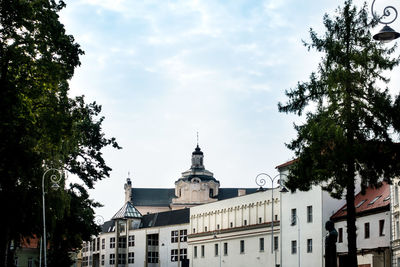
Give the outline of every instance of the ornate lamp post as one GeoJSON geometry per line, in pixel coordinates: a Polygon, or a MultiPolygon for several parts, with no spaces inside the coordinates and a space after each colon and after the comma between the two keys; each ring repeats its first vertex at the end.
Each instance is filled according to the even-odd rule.
{"type": "Polygon", "coordinates": [[[391,6],[386,6],[383,11],[383,15],[378,17],[374,11],[374,8],[375,0],[373,0],[371,7],[371,12],[374,19],[378,22],[385,25],[378,33],[373,36],[373,39],[378,41],[389,42],[400,37],[400,33],[397,32],[389,26],[388,25],[395,21],[397,19],[398,13],[395,7],[391,6]],[[389,20],[389,19],[388,18],[392,16],[393,13],[393,19],[389,20]],[[386,22],[384,19],[388,19],[386,22]]]}
{"type": "MultiPolygon", "coordinates": [[[[273,195],[274,189],[274,181],[276,178],[281,176],[281,174],[277,174],[276,176],[272,177],[269,175],[265,173],[261,173],[256,176],[255,181],[258,186],[260,186],[259,191],[262,191],[267,190],[262,187],[266,184],[266,180],[264,178],[260,178],[261,176],[265,176],[269,178],[271,182],[271,190],[272,194],[271,198],[272,202],[271,209],[272,209],[271,214],[271,254],[275,253],[274,252],[274,199],[273,195]]],[[[276,266],[276,260],[274,256],[274,266],[276,266]]]]}
{"type": "Polygon", "coordinates": [[[46,252],[47,248],[46,237],[46,229],[45,210],[45,197],[44,182],[46,175],[50,172],[55,172],[50,176],[50,180],[52,184],[51,187],[54,190],[58,190],[60,187],[59,183],[62,177],[62,171],[57,169],[52,168],[45,171],[42,178],[42,200],[43,206],[42,204],[43,210],[43,242],[44,262],[44,267],[47,267],[47,259],[46,252]]]}

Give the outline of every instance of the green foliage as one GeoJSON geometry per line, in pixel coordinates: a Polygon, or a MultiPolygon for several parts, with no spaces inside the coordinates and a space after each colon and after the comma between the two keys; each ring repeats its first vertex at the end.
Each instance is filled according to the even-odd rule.
{"type": "Polygon", "coordinates": [[[352,6],[352,1],[346,1],[343,8],[337,8],[337,14],[333,19],[326,15],[323,20],[326,30],[322,37],[310,29],[311,43],[304,43],[308,50],[314,49],[324,54],[317,71],[311,74],[309,81],[298,83],[296,88],[285,92],[290,100],[285,104],[278,103],[279,111],[301,115],[310,104],[314,105],[312,111],[306,112],[306,122],[302,125],[294,125],[298,136],[287,145],[295,154],[298,159],[291,167],[285,184],[291,191],[298,189],[307,191],[314,185],[320,185],[334,197],[341,198],[345,195],[348,209],[347,221],[349,252],[349,266],[357,266],[354,196],[356,177],[360,177],[362,190],[368,185],[378,186],[383,179],[389,181],[400,174],[400,145],[398,141],[400,109],[400,99],[398,95],[394,100],[386,87],[382,89],[377,85],[388,83],[390,78],[384,77],[383,72],[391,70],[400,63],[400,57],[392,57],[397,45],[389,48],[372,40],[370,29],[377,23],[368,19],[368,10],[366,4],[360,9],[352,6]]]}
{"type": "MultiPolygon", "coordinates": [[[[10,262],[12,258],[8,249],[11,240],[19,241],[21,237],[36,234],[41,235],[42,224],[41,213],[41,182],[44,171],[49,168],[57,168],[65,170],[79,177],[88,188],[93,188],[95,182],[109,176],[110,168],[106,165],[101,152],[102,148],[108,146],[119,147],[114,138],[105,138],[101,128],[104,118],[100,117],[101,107],[95,103],[86,104],[83,96],[72,99],[68,97],[69,86],[67,81],[72,78],[75,68],[80,65],[79,57],[83,52],[72,36],[65,33],[64,26],[59,22],[57,13],[65,6],[64,1],[44,0],[0,0],[0,169],[0,203],[8,203],[1,209],[7,220],[0,220],[0,227],[3,233],[0,237],[0,261],[5,264],[6,258],[10,262]]],[[[46,198],[48,202],[46,213],[49,219],[48,225],[50,242],[55,246],[62,243],[64,253],[77,246],[79,239],[98,230],[93,221],[93,207],[99,204],[89,200],[84,187],[73,186],[74,190],[79,189],[79,197],[72,191],[51,192],[49,182],[46,178],[46,198]],[[56,241],[62,233],[69,240],[56,241]],[[85,218],[81,223],[73,222],[79,218],[85,218]]]]}

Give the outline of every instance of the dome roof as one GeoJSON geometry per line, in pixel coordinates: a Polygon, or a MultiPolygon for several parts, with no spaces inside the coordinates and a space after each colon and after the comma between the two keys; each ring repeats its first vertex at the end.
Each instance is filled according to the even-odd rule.
{"type": "Polygon", "coordinates": [[[197,144],[197,148],[196,146],[194,153],[193,151],[192,155],[203,155],[203,153],[198,145],[197,144]]]}

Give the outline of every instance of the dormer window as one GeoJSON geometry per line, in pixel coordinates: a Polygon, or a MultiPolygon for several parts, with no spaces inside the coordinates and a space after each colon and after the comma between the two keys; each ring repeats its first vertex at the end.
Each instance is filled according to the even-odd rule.
{"type": "Polygon", "coordinates": [[[371,205],[375,203],[381,196],[382,195],[376,197],[367,205],[371,205]]]}

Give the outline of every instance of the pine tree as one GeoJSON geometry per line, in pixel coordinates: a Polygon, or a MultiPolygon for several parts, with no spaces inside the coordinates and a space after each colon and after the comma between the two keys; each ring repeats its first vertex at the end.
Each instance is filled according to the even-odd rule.
{"type": "Polygon", "coordinates": [[[289,101],[284,104],[278,103],[279,112],[295,113],[301,116],[308,105],[313,104],[306,114],[306,122],[301,125],[294,125],[298,136],[288,144],[288,148],[294,151],[297,160],[290,170],[286,185],[289,189],[307,191],[314,185],[320,185],[334,197],[340,198],[345,195],[347,206],[347,223],[349,260],[348,266],[357,267],[357,252],[354,197],[356,179],[360,179],[362,191],[369,185],[378,186],[383,179],[389,181],[400,173],[400,147],[398,143],[400,108],[398,95],[394,100],[389,93],[388,88],[379,88],[379,83],[386,85],[390,80],[383,75],[384,70],[391,70],[400,63],[400,57],[393,57],[396,46],[389,48],[372,40],[370,30],[377,22],[369,21],[366,3],[359,10],[350,0],[344,2],[344,8],[337,8],[335,18],[325,15],[323,21],[326,31],[323,36],[319,36],[314,30],[310,29],[311,43],[304,43],[308,50],[313,49],[324,54],[316,72],[311,73],[308,82],[299,82],[295,88],[285,92],[289,101]]]}

